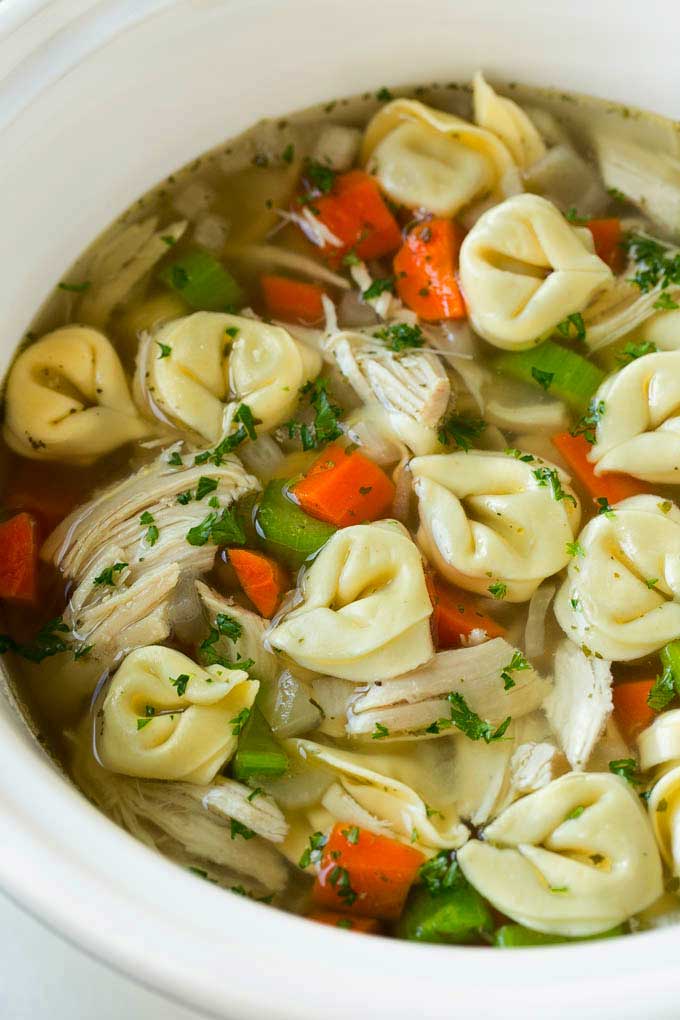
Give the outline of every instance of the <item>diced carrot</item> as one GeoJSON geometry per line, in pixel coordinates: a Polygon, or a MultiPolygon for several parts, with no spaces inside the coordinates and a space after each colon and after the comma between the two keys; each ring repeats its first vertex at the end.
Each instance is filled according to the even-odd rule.
{"type": "Polygon", "coordinates": [[[329,911],[316,911],[307,915],[308,918],[319,923],[339,928],[373,934],[378,934],[383,930],[380,922],[377,918],[361,917],[349,917],[348,915],[337,912],[329,911]]]}
{"type": "Polygon", "coordinates": [[[322,300],[325,291],[316,284],[300,281],[277,275],[264,275],[261,280],[262,291],[268,312],[272,316],[286,321],[313,324],[319,322],[324,316],[322,300]]]}
{"type": "Polygon", "coordinates": [[[3,504],[9,509],[15,511],[27,511],[35,517],[40,525],[41,540],[45,538],[71,511],[82,498],[82,493],[77,483],[62,470],[58,475],[45,474],[44,466],[31,462],[22,462],[12,469],[3,497],[3,504]]]}
{"type": "Polygon", "coordinates": [[[324,848],[318,875],[313,890],[313,901],[324,907],[372,918],[395,919],[400,915],[409,890],[425,857],[419,850],[350,824],[336,823],[324,848]]]}
{"type": "Polygon", "coordinates": [[[438,649],[448,649],[461,647],[473,631],[483,630],[489,639],[505,635],[505,629],[492,618],[486,615],[480,610],[477,602],[471,594],[449,584],[439,578],[429,575],[428,586],[433,605],[433,638],[438,649]]]}
{"type": "Polygon", "coordinates": [[[622,232],[621,223],[618,218],[591,219],[586,224],[593,237],[596,254],[615,272],[620,272],[624,267],[624,253],[621,245],[622,239],[622,232]]]}
{"type": "Polygon", "coordinates": [[[450,220],[435,218],[418,224],[409,232],[403,245],[394,258],[394,268],[397,290],[400,297],[420,318],[429,321],[448,318],[465,318],[466,308],[456,277],[459,250],[463,237],[463,230],[450,220]]]}
{"type": "Polygon", "coordinates": [[[263,616],[269,618],[273,615],[277,608],[282,594],[288,587],[288,579],[282,567],[273,559],[253,550],[232,548],[228,550],[229,559],[235,571],[242,589],[263,616]]]}
{"type": "Polygon", "coordinates": [[[342,242],[342,247],[327,245],[325,251],[335,259],[353,250],[360,259],[374,259],[390,253],[398,247],[401,237],[399,226],[383,199],[376,182],[370,175],[360,170],[353,170],[337,176],[331,192],[313,200],[312,206],[318,219],[342,242]]]}
{"type": "Polygon", "coordinates": [[[38,551],[37,525],[34,516],[23,512],[0,524],[0,597],[25,602],[34,602],[37,595],[38,551]]]}
{"type": "Polygon", "coordinates": [[[588,459],[588,454],[592,448],[583,435],[572,436],[568,431],[551,436],[551,441],[566,462],[568,467],[578,480],[595,500],[599,497],[605,497],[610,505],[625,499],[648,491],[647,487],[639,480],[628,475],[616,473],[595,474],[594,466],[588,459]]]}
{"type": "Polygon", "coordinates": [[[652,723],[656,714],[652,708],[647,704],[647,699],[655,680],[639,680],[637,681],[618,683],[613,688],[613,699],[615,716],[624,737],[628,743],[632,743],[642,730],[652,723]]]}
{"type": "Polygon", "coordinates": [[[305,512],[316,518],[340,527],[376,520],[385,515],[394,500],[395,485],[382,469],[358,451],[351,452],[336,444],[327,447],[312,465],[305,477],[291,488],[291,492],[305,512]]]}

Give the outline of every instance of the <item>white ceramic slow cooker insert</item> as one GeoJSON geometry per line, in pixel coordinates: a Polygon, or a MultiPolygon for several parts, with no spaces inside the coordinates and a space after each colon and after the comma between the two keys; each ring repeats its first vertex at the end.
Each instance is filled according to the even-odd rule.
{"type": "MultiPolygon", "coordinates": [[[[473,0],[434,0],[418,5],[408,0],[174,0],[3,0],[0,4],[0,243],[1,373],[39,304],[77,255],[127,205],[178,166],[265,116],[279,116],[322,100],[391,84],[468,78],[479,67],[491,78],[514,79],[591,93],[667,114],[680,114],[679,8],[661,0],[635,5],[599,0],[473,0]]],[[[98,958],[177,999],[229,1019],[310,1020],[369,1016],[394,1020],[456,1016],[670,1018],[678,1015],[680,929],[670,928],[630,938],[508,953],[468,947],[425,946],[335,931],[213,889],[143,847],[97,812],[52,765],[12,705],[10,694],[0,692],[0,883],[19,903],[98,958]]]]}

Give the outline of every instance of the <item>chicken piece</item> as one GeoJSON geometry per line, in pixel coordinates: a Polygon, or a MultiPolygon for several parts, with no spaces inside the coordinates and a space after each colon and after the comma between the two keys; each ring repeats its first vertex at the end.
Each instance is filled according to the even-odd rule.
{"type": "Polygon", "coordinates": [[[203,797],[203,805],[207,810],[227,819],[233,818],[270,842],[281,843],[285,839],[289,827],[281,810],[273,799],[260,791],[256,794],[252,789],[234,780],[218,776],[207,793],[203,797]]]}
{"type": "Polygon", "coordinates": [[[279,672],[277,657],[265,647],[263,639],[268,625],[261,616],[241,606],[232,598],[224,597],[199,580],[195,585],[209,628],[215,628],[217,617],[221,614],[226,615],[240,628],[240,632],[236,638],[232,639],[220,632],[219,638],[214,645],[214,650],[230,661],[253,660],[253,665],[247,672],[265,685],[274,684],[279,672]]]}
{"type": "Polygon", "coordinates": [[[584,769],[613,709],[611,663],[593,656],[587,656],[579,647],[569,640],[563,640],[558,647],[554,660],[554,687],[546,702],[547,717],[572,768],[577,771],[584,769]]]}
{"type": "Polygon", "coordinates": [[[539,742],[529,742],[521,744],[514,753],[510,762],[511,778],[511,788],[518,794],[530,793],[547,785],[554,779],[568,770],[567,760],[554,744],[544,741],[539,742]]]}

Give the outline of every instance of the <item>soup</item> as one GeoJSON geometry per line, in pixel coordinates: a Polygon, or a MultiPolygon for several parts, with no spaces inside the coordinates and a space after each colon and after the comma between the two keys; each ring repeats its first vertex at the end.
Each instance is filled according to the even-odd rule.
{"type": "Polygon", "coordinates": [[[680,510],[676,504],[680,386],[680,184],[674,124],[582,97],[512,86],[494,90],[479,73],[473,82],[367,95],[262,124],[174,175],[130,209],[61,280],[20,346],[5,385],[0,583],[4,620],[2,644],[22,707],[48,748],[88,798],[131,833],[207,882],[337,927],[413,940],[510,948],[618,935],[667,922],[677,914],[676,811],[680,811],[680,510]]]}

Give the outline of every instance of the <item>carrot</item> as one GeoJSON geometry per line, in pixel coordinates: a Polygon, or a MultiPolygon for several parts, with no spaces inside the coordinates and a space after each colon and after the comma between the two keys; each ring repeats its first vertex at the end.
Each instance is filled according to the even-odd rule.
{"type": "Polygon", "coordinates": [[[319,322],[324,316],[322,300],[325,291],[316,284],[300,281],[277,275],[266,275],[261,278],[261,287],[268,312],[272,316],[286,321],[310,324],[319,322]]]}
{"type": "Polygon", "coordinates": [[[593,237],[596,253],[614,272],[620,272],[624,267],[624,254],[621,246],[622,238],[621,222],[618,218],[591,219],[586,224],[593,237]]]}
{"type": "Polygon", "coordinates": [[[3,498],[3,504],[9,509],[15,511],[27,511],[36,518],[40,526],[40,540],[44,539],[71,511],[82,498],[82,489],[77,480],[71,477],[67,470],[60,470],[58,475],[45,475],[43,465],[38,466],[35,462],[24,462],[12,467],[3,498]]]}
{"type": "Polygon", "coordinates": [[[360,170],[353,170],[336,177],[331,192],[313,200],[310,207],[317,217],[342,243],[342,247],[327,245],[325,251],[336,259],[353,250],[360,259],[373,259],[388,254],[398,247],[401,237],[399,226],[383,199],[375,181],[371,176],[360,170]]]}
{"type": "Polygon", "coordinates": [[[408,234],[404,243],[394,259],[394,269],[398,294],[404,303],[426,321],[450,318],[458,319],[466,317],[466,308],[455,274],[458,263],[458,255],[463,236],[462,229],[450,220],[435,218],[418,224],[408,234]]]}
{"type": "Polygon", "coordinates": [[[308,919],[313,920],[319,923],[339,928],[373,934],[379,934],[382,927],[380,921],[375,918],[361,917],[350,917],[345,914],[331,911],[315,911],[307,915],[308,919]]]}
{"type": "Polygon", "coordinates": [[[429,576],[428,585],[434,609],[432,618],[433,628],[433,638],[438,649],[447,649],[461,647],[473,631],[483,630],[489,639],[505,635],[506,631],[492,618],[486,615],[479,609],[477,601],[467,592],[446,583],[438,577],[429,576]]]}
{"type": "Polygon", "coordinates": [[[0,597],[25,602],[34,602],[37,596],[38,552],[37,522],[32,515],[22,512],[0,524],[0,597]]]}
{"type": "Polygon", "coordinates": [[[566,462],[570,470],[593,498],[594,502],[599,497],[605,497],[610,505],[625,499],[649,491],[642,482],[628,475],[616,473],[609,473],[599,476],[595,474],[594,465],[587,459],[591,446],[583,435],[572,436],[568,431],[551,436],[551,441],[566,462]]]}
{"type": "Polygon", "coordinates": [[[641,731],[651,724],[656,714],[647,702],[650,691],[654,684],[655,680],[639,680],[616,684],[613,688],[613,699],[615,716],[624,737],[628,743],[632,743],[641,731]]]}
{"type": "Polygon", "coordinates": [[[232,548],[228,550],[229,559],[235,571],[240,584],[244,592],[262,615],[269,618],[273,615],[279,603],[282,593],[288,588],[288,580],[286,574],[277,562],[264,554],[252,550],[232,548]]]}
{"type": "Polygon", "coordinates": [[[339,527],[375,520],[385,515],[393,502],[395,486],[382,469],[358,451],[351,452],[336,444],[326,448],[312,465],[305,477],[291,488],[291,492],[304,511],[311,516],[339,527]]]}
{"type": "Polygon", "coordinates": [[[391,920],[399,917],[409,890],[425,857],[420,851],[391,839],[349,824],[336,823],[324,848],[318,875],[313,889],[312,898],[318,905],[367,917],[391,920]]]}

